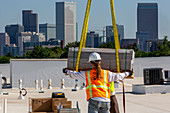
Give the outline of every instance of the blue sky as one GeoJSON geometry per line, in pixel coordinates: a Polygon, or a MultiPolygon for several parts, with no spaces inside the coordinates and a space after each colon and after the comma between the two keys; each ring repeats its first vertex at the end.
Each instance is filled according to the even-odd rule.
{"type": "MultiPolygon", "coordinates": [[[[44,23],[50,23],[55,24],[55,2],[60,1],[76,1],[77,3],[77,21],[79,25],[79,37],[80,37],[86,6],[87,0],[1,0],[0,5],[0,32],[4,32],[5,30],[5,25],[14,24],[22,24],[22,10],[27,9],[33,10],[33,12],[38,13],[38,16],[39,24],[44,23]]],[[[169,3],[170,5],[170,0],[115,0],[116,20],[118,24],[123,25],[124,25],[125,29],[125,38],[135,38],[135,34],[137,29],[137,3],[158,3],[159,21],[159,37],[161,40],[164,36],[168,36],[170,41],[170,16],[169,9],[170,11],[169,3]]],[[[111,19],[110,4],[110,0],[93,0],[92,3],[91,11],[90,16],[89,26],[88,30],[101,30],[107,25],[111,25],[111,19]]]]}

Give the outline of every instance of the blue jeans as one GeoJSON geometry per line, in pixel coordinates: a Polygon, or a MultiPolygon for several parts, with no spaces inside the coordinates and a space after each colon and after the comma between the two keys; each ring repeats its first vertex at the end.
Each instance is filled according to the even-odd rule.
{"type": "Polygon", "coordinates": [[[109,108],[110,110],[110,102],[106,102],[98,101],[90,99],[89,100],[88,109],[88,113],[110,113],[109,108]]]}

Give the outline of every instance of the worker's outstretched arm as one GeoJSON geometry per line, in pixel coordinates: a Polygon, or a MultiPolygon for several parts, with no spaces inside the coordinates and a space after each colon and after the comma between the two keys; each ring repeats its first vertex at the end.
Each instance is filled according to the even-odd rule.
{"type": "Polygon", "coordinates": [[[125,77],[130,76],[131,76],[132,73],[130,72],[118,73],[114,73],[109,71],[109,78],[108,76],[109,82],[123,80],[125,77]]]}
{"type": "Polygon", "coordinates": [[[64,73],[70,76],[71,78],[80,80],[81,81],[85,82],[86,80],[85,75],[85,71],[78,72],[69,70],[66,68],[63,69],[63,73],[64,73]]]}

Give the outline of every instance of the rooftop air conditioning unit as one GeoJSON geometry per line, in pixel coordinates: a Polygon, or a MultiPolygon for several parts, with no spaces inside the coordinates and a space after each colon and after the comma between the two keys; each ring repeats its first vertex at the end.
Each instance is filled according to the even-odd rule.
{"type": "Polygon", "coordinates": [[[165,81],[170,82],[170,70],[164,70],[164,75],[165,81]]]}
{"type": "Polygon", "coordinates": [[[144,84],[146,85],[159,84],[163,84],[164,83],[163,76],[163,68],[145,68],[143,69],[144,79],[144,84]]]}

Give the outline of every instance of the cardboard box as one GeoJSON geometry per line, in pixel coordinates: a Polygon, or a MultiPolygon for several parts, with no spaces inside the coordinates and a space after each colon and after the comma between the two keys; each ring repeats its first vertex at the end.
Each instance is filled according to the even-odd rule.
{"type": "Polygon", "coordinates": [[[52,98],[52,111],[55,111],[59,109],[59,104],[61,101],[61,104],[67,102],[67,98],[52,98]]]}
{"type": "Polygon", "coordinates": [[[29,110],[30,108],[30,112],[41,112],[39,113],[43,112],[48,113],[48,112],[52,112],[52,99],[50,98],[31,98],[29,102],[30,105],[29,110]]]}
{"type": "Polygon", "coordinates": [[[58,110],[56,110],[52,112],[57,113],[58,113],[58,110]]]}
{"type": "Polygon", "coordinates": [[[31,113],[58,113],[58,110],[57,110],[53,112],[28,112],[31,113]]]}
{"type": "MultiPolygon", "coordinates": [[[[29,113],[55,113],[55,112],[29,112],[29,113]]],[[[57,112],[56,112],[57,113],[57,112]]]]}
{"type": "Polygon", "coordinates": [[[62,101],[61,104],[63,106],[72,106],[72,102],[70,101],[62,101]]]}
{"type": "Polygon", "coordinates": [[[59,102],[63,101],[67,101],[67,98],[52,98],[52,101],[61,101],[59,102]]]}
{"type": "Polygon", "coordinates": [[[63,105],[63,108],[72,108],[72,106],[70,105],[63,105]]]}

